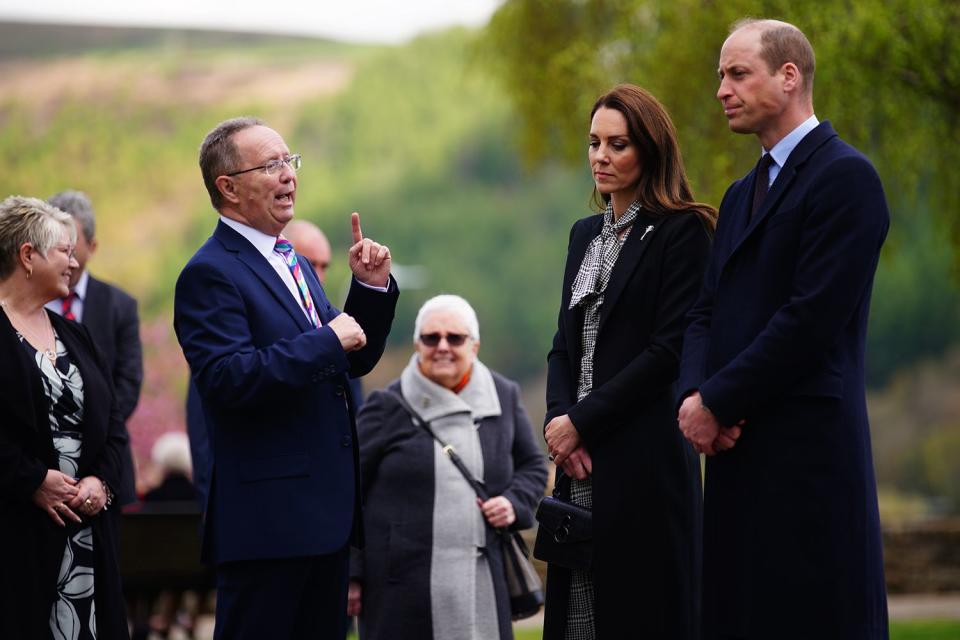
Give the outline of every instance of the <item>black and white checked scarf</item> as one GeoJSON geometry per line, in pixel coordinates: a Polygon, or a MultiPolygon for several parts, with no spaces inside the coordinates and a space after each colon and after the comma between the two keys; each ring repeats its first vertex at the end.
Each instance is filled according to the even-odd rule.
{"type": "Polygon", "coordinates": [[[585,301],[585,306],[590,303],[591,296],[602,296],[619,253],[623,241],[617,237],[633,224],[641,207],[636,201],[614,223],[612,201],[604,212],[604,223],[600,234],[592,240],[588,246],[577,275],[572,286],[572,293],[569,309],[585,301]]]}
{"type": "Polygon", "coordinates": [[[572,287],[570,309],[579,304],[583,312],[583,322],[581,338],[581,363],[577,397],[578,401],[583,399],[592,389],[593,377],[593,356],[599,325],[599,315],[605,291],[622,246],[641,208],[638,202],[634,202],[614,224],[612,206],[608,204],[604,217],[604,224],[601,233],[590,242],[572,287]],[[626,231],[622,238],[618,237],[622,231],[626,231]]]}

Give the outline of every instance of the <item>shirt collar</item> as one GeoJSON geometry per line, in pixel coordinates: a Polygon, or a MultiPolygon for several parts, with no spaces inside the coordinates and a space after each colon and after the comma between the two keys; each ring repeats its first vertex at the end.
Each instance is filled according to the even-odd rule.
{"type": "Polygon", "coordinates": [[[819,122],[815,115],[812,115],[799,125],[776,144],[769,152],[777,166],[781,168],[784,166],[789,156],[802,139],[811,131],[818,126],[819,122]]]}
{"type": "Polygon", "coordinates": [[[75,286],[71,291],[76,294],[77,299],[81,300],[85,300],[90,277],[88,271],[84,270],[75,286]]]}
{"type": "Polygon", "coordinates": [[[221,214],[220,220],[248,240],[265,258],[269,258],[274,251],[277,238],[264,233],[240,222],[226,217],[221,214]]]}

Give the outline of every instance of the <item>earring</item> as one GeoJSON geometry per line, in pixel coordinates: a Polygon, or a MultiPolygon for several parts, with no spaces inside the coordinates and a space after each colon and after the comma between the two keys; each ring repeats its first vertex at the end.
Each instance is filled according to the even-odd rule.
{"type": "Polygon", "coordinates": [[[32,268],[29,268],[27,271],[27,279],[30,279],[32,276],[32,268]]]}

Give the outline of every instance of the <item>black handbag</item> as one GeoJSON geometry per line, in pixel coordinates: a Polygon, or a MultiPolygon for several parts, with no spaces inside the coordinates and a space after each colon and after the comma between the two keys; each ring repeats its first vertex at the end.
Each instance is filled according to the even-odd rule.
{"type": "MultiPolygon", "coordinates": [[[[529,557],[529,552],[519,532],[503,528],[495,530],[501,542],[503,566],[510,600],[511,618],[515,620],[527,618],[536,614],[544,602],[544,597],[542,583],[529,557]]],[[[426,421],[414,410],[400,393],[390,391],[390,393],[409,414],[413,423],[427,431],[441,447],[443,452],[451,461],[471,486],[481,500],[486,501],[490,497],[480,481],[474,477],[457,453],[454,447],[441,440],[426,421]]]]}
{"type": "Polygon", "coordinates": [[[557,482],[552,496],[544,497],[538,506],[536,517],[539,525],[533,553],[534,557],[545,562],[569,569],[588,570],[592,568],[593,549],[592,534],[592,511],[573,504],[560,498],[560,482],[569,478],[564,474],[557,482]]]}

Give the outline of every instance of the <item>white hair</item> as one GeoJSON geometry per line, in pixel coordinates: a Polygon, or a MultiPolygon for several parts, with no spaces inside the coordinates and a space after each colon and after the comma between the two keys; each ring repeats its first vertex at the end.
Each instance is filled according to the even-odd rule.
{"type": "Polygon", "coordinates": [[[419,338],[423,322],[430,313],[442,310],[451,312],[457,315],[465,324],[470,338],[479,342],[479,325],[476,313],[471,305],[461,296],[449,294],[441,294],[427,300],[419,310],[416,317],[413,338],[415,343],[419,338]]]}
{"type": "Polygon", "coordinates": [[[156,441],[151,451],[151,457],[154,463],[168,472],[173,471],[190,476],[192,467],[189,440],[187,434],[183,432],[167,432],[160,436],[156,441]]]}

